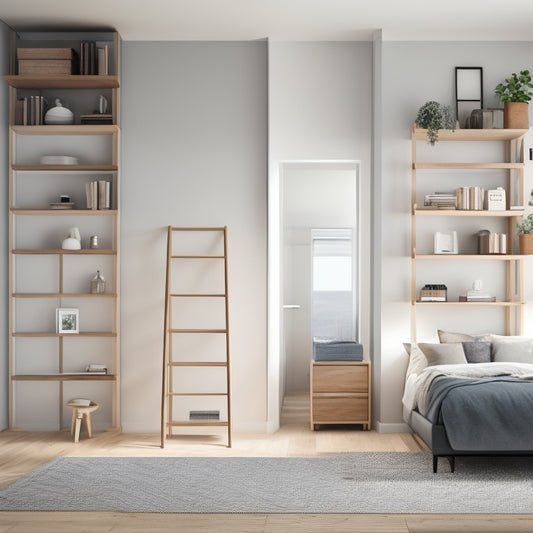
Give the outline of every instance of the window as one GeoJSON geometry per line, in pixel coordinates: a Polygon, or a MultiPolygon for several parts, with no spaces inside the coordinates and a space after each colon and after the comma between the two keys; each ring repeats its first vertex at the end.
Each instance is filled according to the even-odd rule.
{"type": "Polygon", "coordinates": [[[357,340],[356,293],[353,234],[352,229],[335,228],[337,229],[312,229],[312,333],[313,339],[357,340]]]}

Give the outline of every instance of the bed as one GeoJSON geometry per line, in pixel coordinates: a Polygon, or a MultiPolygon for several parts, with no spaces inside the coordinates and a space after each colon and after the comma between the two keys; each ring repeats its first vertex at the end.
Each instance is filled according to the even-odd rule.
{"type": "Polygon", "coordinates": [[[402,401],[404,419],[430,449],[433,455],[433,471],[437,473],[439,456],[448,458],[453,473],[455,466],[455,457],[467,455],[533,455],[533,339],[492,335],[474,336],[439,331],[440,344],[422,343],[405,345],[410,356],[402,401]]]}

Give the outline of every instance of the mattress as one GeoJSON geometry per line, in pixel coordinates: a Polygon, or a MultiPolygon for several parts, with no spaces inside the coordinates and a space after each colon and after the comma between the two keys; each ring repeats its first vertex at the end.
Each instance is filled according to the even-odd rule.
{"type": "Polygon", "coordinates": [[[313,341],[313,361],[363,361],[363,347],[361,344],[354,341],[337,341],[333,340],[329,341],[313,341]]]}

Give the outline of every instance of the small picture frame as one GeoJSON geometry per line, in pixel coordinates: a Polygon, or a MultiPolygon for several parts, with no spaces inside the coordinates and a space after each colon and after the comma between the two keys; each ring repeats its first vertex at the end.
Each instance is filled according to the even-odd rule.
{"type": "Polygon", "coordinates": [[[435,232],[434,237],[434,254],[458,254],[458,243],[457,234],[456,230],[451,232],[435,232]]]}
{"type": "Polygon", "coordinates": [[[59,334],[79,334],[79,309],[75,308],[56,308],[56,332],[59,334]]]}

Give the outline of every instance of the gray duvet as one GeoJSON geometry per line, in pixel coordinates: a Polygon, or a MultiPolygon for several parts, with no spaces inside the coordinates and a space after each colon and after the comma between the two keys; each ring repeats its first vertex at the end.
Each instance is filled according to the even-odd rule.
{"type": "Polygon", "coordinates": [[[504,376],[476,378],[441,376],[432,379],[425,400],[426,413],[425,417],[433,423],[444,424],[449,442],[454,449],[466,451],[483,449],[487,451],[533,451],[533,380],[504,376]]]}

